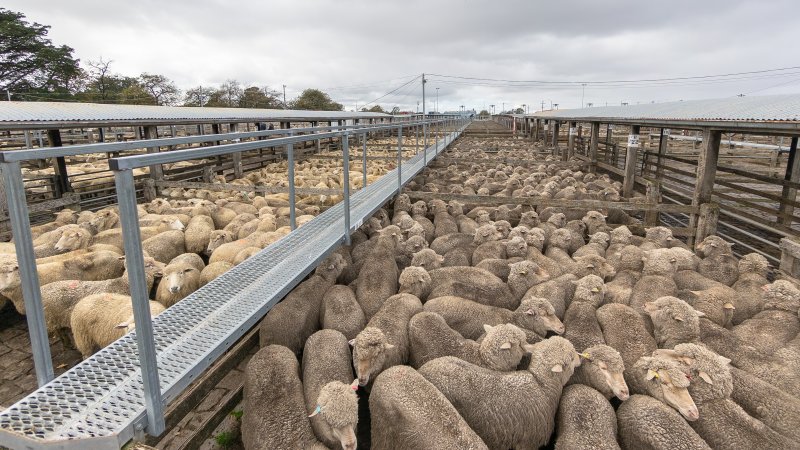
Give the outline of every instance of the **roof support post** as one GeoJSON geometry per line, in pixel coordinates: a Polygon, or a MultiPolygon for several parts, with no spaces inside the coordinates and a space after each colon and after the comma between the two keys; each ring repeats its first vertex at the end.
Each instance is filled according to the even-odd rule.
{"type": "Polygon", "coordinates": [[[631,133],[628,138],[626,158],[625,161],[623,187],[623,197],[628,198],[633,196],[635,176],[635,170],[637,162],[637,158],[639,145],[639,140],[640,126],[634,124],[631,128],[631,133]]]}
{"type": "MultiPolygon", "coordinates": [[[[699,208],[702,205],[711,201],[715,179],[721,138],[721,131],[706,129],[703,142],[704,147],[701,153],[699,154],[695,190],[693,195],[692,206],[699,208]]],[[[689,228],[693,230],[698,227],[698,235],[694,238],[703,238],[706,236],[700,236],[698,224],[698,216],[695,214],[691,214],[689,228]]],[[[693,246],[697,241],[690,236],[689,240],[689,244],[693,246]]]]}
{"type": "Polygon", "coordinates": [[[600,123],[598,122],[592,122],[591,125],[590,148],[589,147],[590,169],[590,173],[596,173],[597,165],[597,157],[600,123]]]}
{"type": "Polygon", "coordinates": [[[568,137],[568,145],[567,150],[562,156],[562,161],[567,161],[574,155],[575,147],[575,140],[577,133],[576,122],[569,122],[568,137]]]}
{"type": "MultiPolygon", "coordinates": [[[[153,180],[160,181],[164,179],[163,168],[161,164],[157,164],[149,167],[150,176],[153,180]]],[[[153,125],[144,127],[144,139],[157,139],[157,127],[153,125]]],[[[160,150],[159,147],[147,147],[147,153],[159,153],[160,150]]]]}
{"type": "Polygon", "coordinates": [[[553,148],[552,153],[555,156],[558,152],[558,148],[559,126],[559,121],[555,120],[553,126],[552,142],[551,144],[553,148]]]}
{"type": "MultiPolygon", "coordinates": [[[[242,165],[242,152],[236,152],[232,154],[234,174],[236,179],[242,178],[243,174],[242,165]]],[[[229,126],[229,132],[233,133],[237,132],[237,128],[238,124],[232,122],[229,126]]],[[[236,140],[238,143],[239,139],[236,140]]]]}
{"type": "Polygon", "coordinates": [[[661,128],[660,132],[660,136],[658,152],[658,156],[656,162],[656,167],[655,174],[656,182],[660,184],[663,176],[663,165],[665,161],[662,157],[667,154],[669,137],[670,133],[670,129],[665,128],[661,128]]]}
{"type": "MultiPolygon", "coordinates": [[[[797,156],[798,137],[796,136],[791,139],[789,155],[784,180],[796,183],[800,181],[800,160],[797,156]]],[[[797,188],[784,186],[782,192],[782,197],[783,201],[780,205],[779,210],[780,215],[779,222],[791,228],[793,219],[790,217],[794,211],[794,206],[783,203],[786,201],[795,201],[797,196],[797,188]],[[788,216],[783,216],[784,213],[788,216]]]]}
{"type": "MultiPolygon", "coordinates": [[[[68,177],[68,173],[64,157],[56,157],[54,163],[54,167],[57,196],[62,197],[64,193],[72,191],[68,177]]],[[[62,145],[60,130],[55,129],[53,130],[47,130],[48,138],[51,147],[61,147],[62,145]]]]}

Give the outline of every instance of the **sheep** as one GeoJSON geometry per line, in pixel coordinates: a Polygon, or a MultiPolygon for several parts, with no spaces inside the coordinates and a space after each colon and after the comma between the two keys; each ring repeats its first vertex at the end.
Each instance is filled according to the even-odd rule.
{"type": "Polygon", "coordinates": [[[678,271],[687,270],[696,271],[700,263],[701,259],[695,254],[686,248],[676,247],[669,247],[672,253],[676,258],[676,270],[678,271]]]}
{"type": "Polygon", "coordinates": [[[762,287],[768,284],[769,263],[765,257],[757,253],[751,253],[743,256],[739,261],[738,266],[739,275],[737,280],[732,286],[733,290],[739,294],[737,300],[732,320],[732,325],[737,325],[750,318],[762,310],[762,287]]]}
{"type": "Polygon", "coordinates": [[[326,447],[317,440],[306,413],[303,388],[300,376],[300,366],[292,350],[279,345],[270,345],[261,348],[248,362],[244,375],[243,412],[241,429],[243,446],[248,449],[309,448],[321,449],[326,447]]]}
{"type": "Polygon", "coordinates": [[[662,402],[647,395],[633,395],[619,407],[616,411],[620,443],[624,449],[637,450],[670,450],[674,449],[699,450],[712,450],[708,445],[689,425],[679,413],[662,402]]]}
{"type": "Polygon", "coordinates": [[[597,308],[603,304],[605,292],[605,285],[602,278],[596,275],[588,275],[578,279],[575,283],[575,290],[570,305],[574,302],[581,302],[590,304],[592,307],[597,308]]]}
{"type": "Polygon", "coordinates": [[[556,418],[558,425],[557,432],[558,438],[555,445],[556,450],[591,449],[604,449],[611,450],[620,448],[616,441],[617,427],[617,420],[615,412],[610,403],[597,391],[588,386],[580,385],[572,385],[564,388],[559,404],[556,418]]]}
{"type": "MultiPolygon", "coordinates": [[[[62,280],[43,285],[41,289],[41,296],[43,309],[48,330],[52,333],[62,333],[64,329],[69,328],[72,314],[76,305],[85,297],[96,294],[109,294],[130,295],[130,289],[128,275],[125,271],[120,277],[96,281],[62,280]]],[[[156,277],[161,275],[165,265],[145,255],[144,265],[147,293],[151,290],[156,277]]],[[[111,256],[121,262],[125,257],[111,256]]],[[[118,264],[118,262],[112,263],[108,264],[118,264]]]]}
{"type": "Polygon", "coordinates": [[[464,337],[468,339],[478,339],[484,330],[483,324],[494,326],[506,323],[514,324],[524,330],[530,330],[541,336],[545,336],[549,330],[559,334],[564,333],[564,324],[555,316],[552,305],[545,299],[527,296],[523,299],[518,308],[513,311],[503,308],[484,305],[476,302],[457,297],[447,296],[434,299],[427,302],[424,307],[425,311],[435,312],[441,315],[450,327],[457,331],[464,337]]]}
{"type": "MultiPolygon", "coordinates": [[[[221,261],[226,261],[234,264],[237,255],[243,250],[252,247],[257,247],[261,248],[265,246],[256,240],[255,234],[243,239],[222,243],[210,253],[209,262],[210,263],[221,261]]],[[[218,241],[212,232],[212,239],[209,244],[209,249],[218,241]]],[[[223,241],[227,239],[227,235],[220,237],[223,241]]],[[[259,234],[259,238],[267,235],[265,234],[259,234]]]]}
{"type": "Polygon", "coordinates": [[[483,325],[486,334],[480,343],[464,338],[457,332],[448,326],[444,319],[440,315],[430,312],[421,312],[414,316],[409,323],[410,359],[410,365],[417,369],[427,362],[442,356],[455,356],[479,366],[500,371],[510,371],[516,368],[523,356],[526,343],[525,333],[517,327],[511,324],[503,324],[493,327],[489,325],[483,325]]]}
{"type": "Polygon", "coordinates": [[[142,249],[148,253],[153,258],[160,262],[167,263],[177,256],[186,252],[185,245],[185,240],[183,231],[177,230],[166,231],[150,238],[144,240],[141,244],[142,249]]]}
{"type": "MultiPolygon", "coordinates": [[[[80,351],[84,359],[90,357],[96,349],[105,347],[132,330],[134,326],[132,299],[126,295],[107,293],[89,295],[83,298],[75,304],[70,317],[70,325],[75,341],[76,348],[80,351]]],[[[164,307],[156,301],[149,301],[150,314],[153,318],[164,311],[164,307]]]]}
{"type": "Polygon", "coordinates": [[[413,316],[422,311],[422,304],[418,298],[409,294],[398,294],[387,299],[383,306],[369,321],[366,326],[350,343],[353,347],[353,363],[355,367],[359,385],[366,386],[382,371],[389,367],[400,364],[404,364],[408,361],[409,355],[408,323],[413,316]]]}
{"type": "Polygon", "coordinates": [[[432,221],[431,221],[426,217],[427,211],[427,206],[424,201],[419,201],[412,204],[411,217],[422,226],[425,232],[425,237],[428,242],[432,242],[435,238],[435,227],[432,221]]]}
{"type": "MultiPolygon", "coordinates": [[[[656,342],[647,330],[643,319],[639,313],[629,306],[614,303],[604,305],[597,310],[596,316],[603,332],[603,336],[607,345],[620,352],[625,367],[630,368],[643,356],[651,355],[657,348],[656,342]],[[620,324],[626,324],[622,328],[620,324]]],[[[630,384],[630,376],[626,369],[626,381],[630,384]]]]}
{"type": "Polygon", "coordinates": [[[708,278],[726,285],[727,286],[732,286],[738,278],[738,262],[735,257],[731,254],[731,249],[732,244],[729,244],[719,237],[711,235],[705,238],[703,241],[696,245],[696,250],[699,255],[704,256],[702,260],[699,264],[697,269],[700,274],[708,278]]]}
{"type": "Polygon", "coordinates": [[[432,200],[429,204],[429,208],[434,217],[433,223],[435,227],[435,231],[434,233],[435,237],[440,237],[452,233],[456,233],[459,231],[458,224],[454,218],[448,213],[446,203],[440,200],[432,200]]]}
{"type": "Polygon", "coordinates": [[[220,261],[208,264],[201,272],[201,287],[207,284],[232,268],[233,268],[233,264],[226,261],[220,261]]]}
{"type": "MultiPolygon", "coordinates": [[[[488,241],[481,244],[474,250],[471,259],[472,266],[475,266],[483,260],[486,259],[507,259],[507,251],[508,243],[504,241],[494,240],[492,241],[488,241]]],[[[520,240],[525,246],[527,251],[527,244],[521,239],[511,245],[519,245],[520,240]]]]}
{"type": "Polygon", "coordinates": [[[208,245],[204,252],[207,256],[211,256],[215,250],[224,244],[233,242],[235,237],[232,232],[221,230],[213,230],[210,235],[208,245]]]}
{"type": "Polygon", "coordinates": [[[249,258],[259,253],[262,249],[256,246],[249,246],[251,247],[246,247],[238,252],[234,258],[232,262],[234,266],[239,264],[243,262],[249,258]]]}
{"type": "Polygon", "coordinates": [[[609,245],[606,251],[606,258],[620,251],[624,247],[631,244],[633,235],[627,226],[622,225],[609,231],[610,239],[609,245]]]}
{"type": "Polygon", "coordinates": [[[712,448],[740,448],[744,449],[761,448],[800,448],[800,444],[791,441],[750,416],[730,398],[733,387],[732,376],[727,366],[730,360],[719,355],[703,346],[688,343],[677,345],[674,350],[659,350],[658,356],[672,358],[680,364],[693,381],[689,387],[689,391],[699,410],[699,419],[689,424],[712,448]]]}
{"type": "Polygon", "coordinates": [[[544,255],[563,265],[570,266],[574,265],[574,261],[569,255],[568,251],[572,238],[570,231],[565,229],[554,229],[551,233],[547,242],[547,246],[544,255]]]}
{"type": "Polygon", "coordinates": [[[605,343],[602,331],[596,317],[596,307],[588,303],[582,302],[572,302],[565,313],[563,322],[565,330],[564,335],[575,347],[580,352],[595,345],[605,343]]]}
{"type": "Polygon", "coordinates": [[[574,262],[566,269],[570,272],[581,278],[591,274],[598,276],[602,279],[612,279],[616,274],[616,270],[604,259],[606,258],[596,255],[586,255],[573,258],[574,262]]]}
{"type": "Polygon", "coordinates": [[[376,240],[375,246],[365,259],[356,283],[356,297],[368,319],[375,315],[387,299],[398,292],[398,268],[395,259],[395,253],[401,242],[401,232],[397,226],[392,225],[382,229],[379,235],[371,238],[376,240]]]}
{"type": "Polygon", "coordinates": [[[320,315],[321,328],[326,329],[332,329],[341,332],[348,340],[354,339],[359,332],[366,326],[367,321],[363,311],[357,301],[355,294],[349,286],[335,285],[328,289],[323,297],[320,315]]]}
{"type": "Polygon", "coordinates": [[[676,297],[666,296],[653,301],[645,303],[644,308],[651,318],[654,328],[654,335],[659,348],[672,348],[679,343],[693,343],[699,341],[700,327],[699,322],[701,317],[706,315],[696,310],[686,302],[676,297]]]}
{"type": "Polygon", "coordinates": [[[608,233],[612,230],[606,223],[606,216],[601,213],[597,211],[588,211],[581,220],[583,221],[586,226],[587,231],[589,235],[593,235],[597,233],[608,233]]]}
{"type": "MultiPolygon", "coordinates": [[[[49,263],[37,264],[37,270],[40,286],[44,286],[50,283],[65,280],[92,281],[99,281],[118,277],[122,274],[123,266],[118,254],[103,250],[84,253],[71,259],[59,260],[49,263]]],[[[19,270],[16,258],[12,257],[0,261],[0,295],[11,301],[20,314],[25,314],[25,307],[19,270]]],[[[69,317],[64,318],[68,321],[69,317]]]]}
{"type": "Polygon", "coordinates": [[[197,265],[183,260],[177,260],[173,259],[163,270],[163,277],[157,288],[155,299],[165,307],[169,307],[181,300],[201,287],[201,274],[202,268],[198,268],[197,265]]]}
{"type": "Polygon", "coordinates": [[[657,227],[652,227],[646,230],[645,237],[646,240],[639,247],[646,251],[662,248],[669,248],[669,244],[673,239],[672,233],[670,229],[662,226],[655,226],[657,227]]]}
{"type": "Polygon", "coordinates": [[[445,267],[428,272],[421,267],[412,266],[405,269],[400,275],[399,281],[400,287],[399,292],[412,294],[424,301],[439,297],[450,296],[455,296],[468,299],[483,304],[511,309],[517,307],[519,302],[506,284],[502,280],[485,270],[473,267],[445,267]]]}
{"type": "Polygon", "coordinates": [[[425,271],[439,269],[444,259],[444,257],[438,254],[433,250],[429,248],[426,248],[414,254],[411,262],[411,266],[421,267],[427,270],[425,271]]]}
{"type": "Polygon", "coordinates": [[[630,369],[626,369],[626,378],[633,394],[646,394],[677,410],[685,419],[691,422],[699,419],[700,415],[698,408],[688,390],[691,381],[684,373],[679,365],[671,359],[657,356],[647,356],[639,359],[630,369]]]}
{"type": "Polygon", "coordinates": [[[509,288],[514,299],[513,307],[516,307],[521,299],[528,291],[532,287],[541,283],[549,277],[548,273],[534,262],[525,260],[509,264],[509,272],[507,282],[509,288]]]}
{"type": "Polygon", "coordinates": [[[395,257],[399,270],[403,270],[411,264],[414,254],[428,247],[428,244],[422,236],[414,236],[400,243],[395,257]]]}
{"type": "Polygon", "coordinates": [[[92,232],[75,225],[68,225],[57,229],[62,232],[56,236],[59,238],[37,245],[35,241],[34,254],[36,258],[44,258],[80,249],[86,249],[92,242],[92,232]]]}
{"type": "Polygon", "coordinates": [[[683,292],[679,295],[683,298],[695,309],[703,313],[705,317],[717,324],[726,328],[730,328],[734,312],[736,299],[735,291],[726,286],[721,286],[708,289],[695,291],[683,292]]]}
{"type": "Polygon", "coordinates": [[[729,368],[732,376],[733,386],[731,398],[750,415],[784,436],[800,443],[800,429],[797,425],[800,421],[800,399],[795,397],[743,370],[731,366],[729,368]]]}
{"type": "Polygon", "coordinates": [[[745,342],[760,352],[769,353],[783,346],[800,334],[800,321],[797,316],[800,309],[800,291],[791,282],[784,280],[779,280],[766,286],[764,293],[764,303],[763,310],[751,318],[732,328],[733,333],[741,342],[745,342]]]}
{"type": "Polygon", "coordinates": [[[572,237],[568,249],[568,254],[573,255],[580,248],[585,245],[584,236],[586,231],[586,227],[585,223],[580,220],[574,220],[567,222],[564,229],[569,230],[572,237]]]}
{"type": "Polygon", "coordinates": [[[312,427],[317,438],[330,448],[341,448],[347,450],[356,450],[355,428],[358,422],[358,399],[351,385],[354,377],[350,361],[350,351],[347,338],[336,330],[321,330],[310,336],[305,344],[302,361],[302,379],[306,410],[310,414],[312,427]]]}
{"type": "Polygon", "coordinates": [[[31,236],[34,240],[46,232],[53,231],[58,228],[65,225],[75,224],[77,220],[77,212],[69,209],[64,209],[54,214],[56,220],[41,225],[31,226],[31,236]]]}
{"type": "Polygon", "coordinates": [[[576,368],[573,376],[570,380],[569,384],[584,384],[598,391],[608,399],[615,397],[622,401],[629,399],[629,390],[624,378],[624,364],[620,355],[615,349],[604,344],[596,344],[579,353],[582,359],[582,364],[576,368]]]}
{"type": "MultiPolygon", "coordinates": [[[[103,231],[95,235],[91,241],[95,244],[101,244],[112,245],[123,250],[124,248],[123,236],[121,227],[103,231]]],[[[157,226],[147,227],[140,227],[140,239],[144,241],[166,231],[179,231],[183,229],[183,225],[179,223],[177,224],[171,223],[169,224],[162,224],[157,226]]]]}
{"type": "Polygon", "coordinates": [[[333,285],[343,269],[345,263],[341,255],[334,253],[326,258],[316,269],[313,275],[298,285],[279,303],[273,307],[261,322],[260,327],[260,343],[262,347],[271,344],[283,345],[297,354],[300,353],[307,338],[319,328],[320,307],[322,299],[327,289],[333,285]]]}
{"type": "Polygon", "coordinates": [[[559,319],[563,319],[568,305],[574,294],[576,287],[575,281],[578,279],[574,274],[565,274],[538,284],[530,288],[524,297],[532,296],[544,298],[548,300],[554,308],[554,313],[559,319]]]}
{"type": "Polygon", "coordinates": [[[606,251],[610,237],[608,233],[602,232],[596,232],[590,236],[589,242],[585,245],[579,248],[572,254],[573,258],[590,255],[605,257],[606,251]]]}
{"type": "Polygon", "coordinates": [[[658,249],[645,252],[644,266],[642,276],[633,288],[628,304],[644,317],[648,331],[652,330],[652,324],[643,309],[644,303],[666,296],[674,296],[677,292],[677,285],[672,279],[675,274],[676,260],[670,249],[658,249]]]}
{"type": "Polygon", "coordinates": [[[532,345],[530,349],[532,354],[530,366],[525,371],[499,372],[479,367],[454,357],[442,357],[429,362],[422,366],[418,372],[440,390],[455,407],[474,431],[493,449],[523,448],[534,449],[546,444],[553,432],[554,420],[562,390],[580,360],[571,342],[557,336],[532,345]]]}
{"type": "Polygon", "coordinates": [[[450,402],[437,388],[410,366],[395,366],[385,371],[376,379],[369,398],[369,406],[371,422],[371,448],[375,450],[406,449],[412,450],[453,449],[488,450],[487,446],[466,422],[450,402]]]}
{"type": "Polygon", "coordinates": [[[215,230],[213,221],[209,216],[200,215],[191,218],[185,230],[184,236],[185,238],[185,247],[187,252],[201,253],[208,248],[212,233],[215,230]]]}

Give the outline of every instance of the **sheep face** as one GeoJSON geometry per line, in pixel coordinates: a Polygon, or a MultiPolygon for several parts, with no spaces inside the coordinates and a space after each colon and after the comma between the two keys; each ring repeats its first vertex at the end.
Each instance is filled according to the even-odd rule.
{"type": "Polygon", "coordinates": [[[322,262],[315,270],[315,275],[321,276],[327,280],[335,282],[347,265],[347,263],[340,253],[333,253],[324,260],[322,262]]]}
{"type": "Polygon", "coordinates": [[[412,206],[412,207],[411,211],[413,216],[422,215],[420,216],[425,216],[427,213],[428,209],[426,203],[423,201],[416,201],[412,206]]]}
{"type": "Polygon", "coordinates": [[[676,409],[687,421],[696,421],[699,417],[699,411],[687,389],[690,383],[688,378],[674,361],[659,357],[642,357],[635,363],[636,375],[643,377],[643,386],[649,395],[676,409]]]}
{"type": "Polygon", "coordinates": [[[575,368],[581,365],[581,361],[579,356],[571,342],[559,336],[555,336],[533,345],[525,345],[525,349],[531,353],[531,363],[528,370],[545,370],[553,376],[560,379],[562,386],[567,382],[574,372],[575,368]]]}
{"type": "Polygon", "coordinates": [[[565,214],[561,213],[555,213],[548,218],[547,222],[557,228],[563,228],[566,224],[566,218],[565,214]]]}
{"type": "MultiPolygon", "coordinates": [[[[432,270],[440,268],[444,260],[443,256],[437,254],[434,250],[426,248],[414,254],[412,259],[411,266],[421,267],[426,270],[432,270]]],[[[424,283],[424,276],[422,281],[424,283]]]]}
{"type": "Polygon", "coordinates": [[[77,212],[69,209],[60,210],[56,215],[55,221],[59,223],[71,224],[76,222],[77,218],[77,212]]]}
{"type": "Polygon", "coordinates": [[[357,380],[360,386],[366,386],[369,382],[372,375],[380,372],[383,368],[386,358],[386,351],[394,348],[394,345],[389,343],[385,335],[380,329],[373,327],[365,327],[350,343],[353,348],[353,363],[356,369],[357,380]]]}
{"type": "Polygon", "coordinates": [[[702,402],[710,400],[730,397],[733,390],[733,382],[729,367],[730,359],[719,355],[704,346],[690,343],[677,344],[674,349],[660,349],[653,352],[656,356],[673,360],[692,380],[690,392],[694,399],[702,402]]]}
{"type": "Polygon", "coordinates": [[[599,344],[589,348],[584,352],[579,355],[585,360],[584,365],[587,370],[598,371],[602,378],[617,398],[623,401],[629,399],[629,390],[623,375],[624,369],[624,363],[618,351],[611,347],[603,344],[599,344]]]}
{"type": "MultiPolygon", "coordinates": [[[[494,226],[501,239],[507,239],[511,230],[511,226],[509,222],[505,220],[499,220],[495,222],[494,226]]],[[[499,208],[498,211],[499,214],[499,208]]],[[[506,215],[507,217],[507,212],[506,215]]]]}
{"type": "Polygon", "coordinates": [[[355,430],[358,420],[358,399],[355,392],[357,388],[356,384],[347,385],[339,381],[332,381],[324,386],[320,391],[315,409],[309,417],[313,420],[324,420],[330,429],[333,438],[339,442],[343,450],[356,450],[357,444],[355,430]]]}
{"type": "MultiPolygon", "coordinates": [[[[412,265],[403,270],[399,278],[399,293],[406,293],[411,294],[419,298],[424,298],[431,284],[431,278],[424,267],[412,265]]],[[[439,258],[444,259],[440,255],[439,258]]]]}
{"type": "MultiPolygon", "coordinates": [[[[464,206],[463,204],[457,201],[453,200],[448,203],[447,208],[448,211],[451,216],[456,217],[464,214],[463,208],[464,206]]],[[[462,191],[463,193],[463,188],[462,191]]]]}
{"type": "Polygon", "coordinates": [[[66,252],[75,250],[81,248],[84,244],[88,244],[88,242],[91,238],[91,233],[87,230],[79,229],[75,229],[64,232],[61,237],[54,246],[54,249],[59,252],[66,252]]]}
{"type": "Polygon", "coordinates": [[[409,196],[406,194],[400,194],[395,201],[394,205],[394,209],[395,213],[399,211],[407,211],[405,212],[411,211],[411,204],[409,196]]]}
{"type": "Polygon", "coordinates": [[[167,287],[170,293],[174,294],[193,289],[190,285],[199,281],[199,272],[195,267],[180,265],[176,267],[174,266],[165,268],[162,283],[167,283],[167,287]]]}
{"type": "Polygon", "coordinates": [[[494,226],[490,224],[482,225],[475,231],[473,242],[474,244],[479,245],[487,242],[499,240],[500,236],[497,230],[494,226]]]}
{"type": "Polygon", "coordinates": [[[528,329],[536,331],[539,330],[546,330],[540,334],[544,335],[548,331],[552,331],[558,334],[562,334],[565,330],[564,324],[561,321],[555,314],[555,310],[548,300],[543,298],[531,297],[527,297],[522,300],[520,307],[517,310],[518,319],[521,325],[528,329]]]}
{"type": "Polygon", "coordinates": [[[731,254],[731,250],[732,244],[728,243],[718,236],[708,236],[701,242],[697,244],[695,248],[697,253],[702,257],[707,257],[722,254],[731,254]]]}
{"type": "Polygon", "coordinates": [[[514,257],[525,257],[527,254],[528,245],[522,237],[514,237],[509,240],[506,244],[506,249],[507,257],[511,258],[514,257]]]}
{"type": "Polygon", "coordinates": [[[20,279],[18,266],[16,261],[7,261],[0,264],[0,291],[12,288],[20,284],[20,279]]]}
{"type": "Polygon", "coordinates": [[[117,214],[112,211],[108,210],[104,210],[96,213],[89,221],[89,226],[92,232],[95,233],[106,230],[111,228],[118,222],[119,218],[117,214]]]}
{"type": "Polygon", "coordinates": [[[427,241],[423,238],[425,237],[418,236],[414,236],[403,242],[404,253],[410,256],[428,247],[427,241]]]}
{"type": "Polygon", "coordinates": [[[610,234],[611,240],[610,239],[611,244],[628,244],[633,234],[628,228],[628,227],[624,225],[611,230],[610,234]]]}
{"type": "Polygon", "coordinates": [[[601,191],[601,195],[604,201],[616,202],[622,200],[618,190],[611,188],[606,188],[601,191]]]}
{"type": "Polygon", "coordinates": [[[606,216],[601,213],[597,211],[588,211],[581,220],[590,228],[594,228],[606,225],[606,216]]]}
{"type": "Polygon", "coordinates": [[[216,230],[211,233],[209,243],[205,252],[206,255],[210,256],[217,248],[226,243],[233,242],[234,236],[232,232],[223,230],[216,230]]]}
{"type": "Polygon", "coordinates": [[[646,239],[653,242],[661,247],[667,247],[673,239],[671,230],[665,227],[659,226],[650,228],[646,232],[646,239]]]}
{"type": "Polygon", "coordinates": [[[525,353],[526,335],[521,329],[512,324],[502,324],[496,326],[484,325],[484,329],[486,334],[480,344],[479,350],[482,360],[486,363],[487,367],[493,370],[504,371],[514,370],[521,360],[525,353]]]}

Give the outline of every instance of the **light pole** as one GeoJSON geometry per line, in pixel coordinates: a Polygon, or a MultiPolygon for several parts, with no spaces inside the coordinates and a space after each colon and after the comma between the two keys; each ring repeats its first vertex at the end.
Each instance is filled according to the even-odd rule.
{"type": "Polygon", "coordinates": [[[286,96],[286,87],[288,87],[284,84],[282,85],[283,89],[283,97],[284,109],[287,109],[286,96]]]}
{"type": "Polygon", "coordinates": [[[437,114],[439,113],[438,109],[438,105],[439,89],[441,88],[437,87],[436,90],[436,105],[435,110],[437,114]]]}
{"type": "Polygon", "coordinates": [[[495,111],[494,110],[495,105],[493,104],[490,105],[492,112],[492,114],[493,116],[495,111]]]}
{"type": "Polygon", "coordinates": [[[582,83],[582,108],[584,108],[584,101],[585,91],[586,83],[582,83]]]}
{"type": "Polygon", "coordinates": [[[522,104],[523,112],[523,114],[527,114],[526,106],[527,106],[526,104],[522,104]]]}

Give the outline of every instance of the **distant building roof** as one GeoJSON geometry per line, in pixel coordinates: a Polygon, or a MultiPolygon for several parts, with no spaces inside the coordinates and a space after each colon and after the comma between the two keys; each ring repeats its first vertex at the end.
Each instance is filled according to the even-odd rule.
{"type": "Polygon", "coordinates": [[[360,112],[291,110],[232,108],[204,107],[180,107],[58,102],[0,102],[0,129],[51,128],[78,126],[101,126],[150,125],[275,121],[320,121],[354,119],[385,118],[391,117],[383,113],[360,112]]]}

